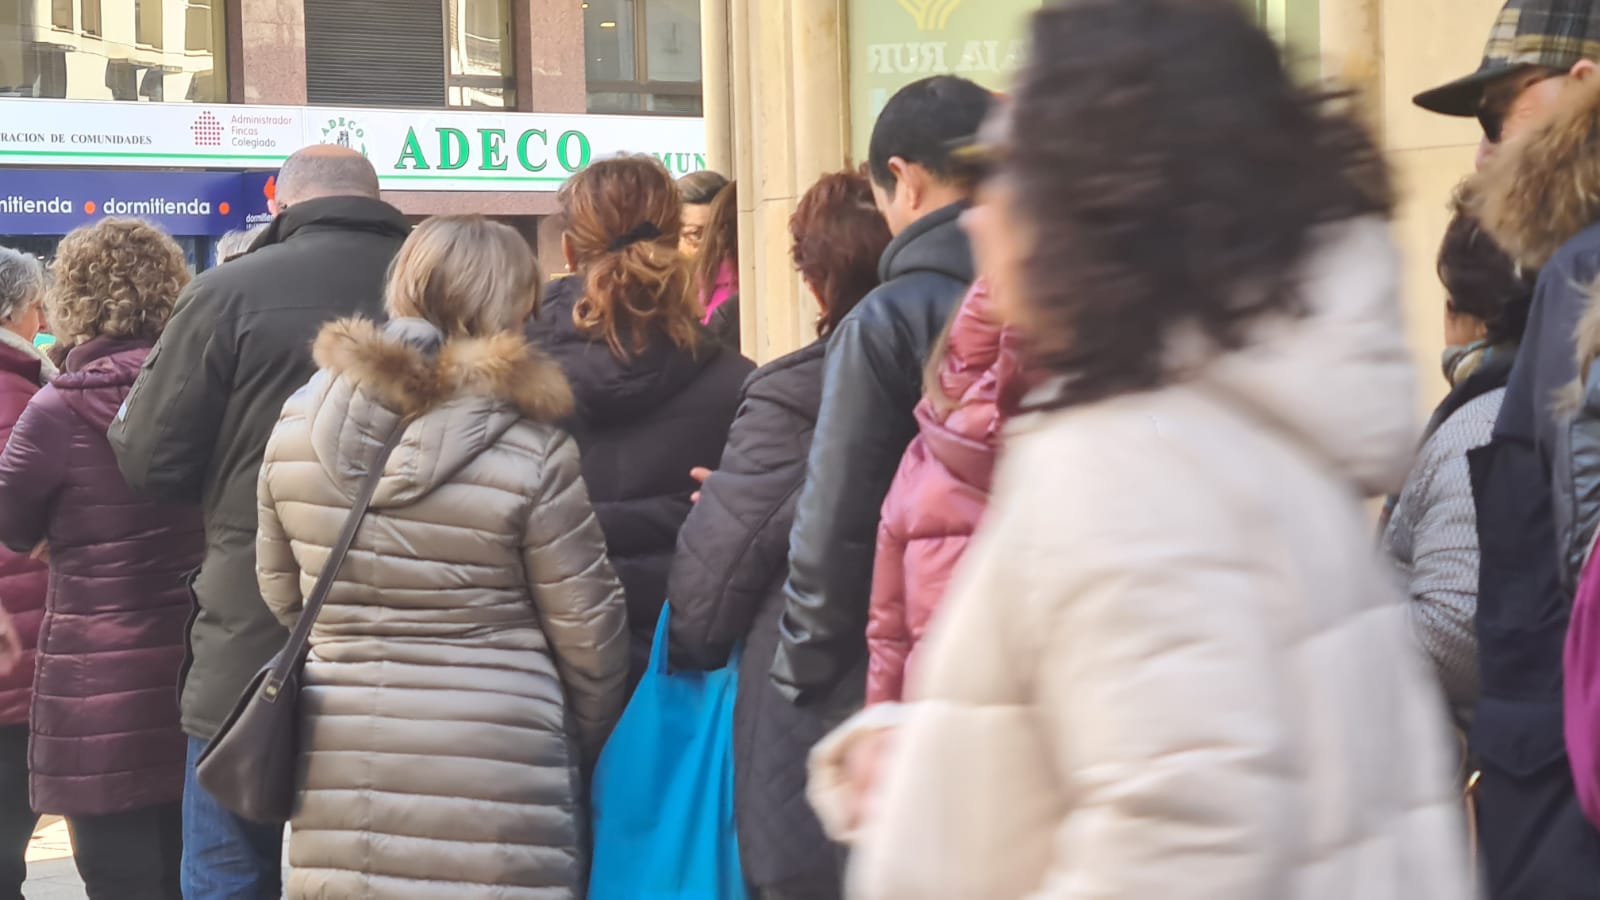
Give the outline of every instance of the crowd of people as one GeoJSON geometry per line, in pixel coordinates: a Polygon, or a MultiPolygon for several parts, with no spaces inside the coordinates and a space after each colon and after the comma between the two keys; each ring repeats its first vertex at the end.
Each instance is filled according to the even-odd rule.
{"type": "Polygon", "coordinates": [[[1600,771],[1590,628],[1573,604],[1600,603],[1600,567],[1587,559],[1600,517],[1600,313],[1591,295],[1600,267],[1600,3],[1509,0],[1479,71],[1416,97],[1424,109],[1480,119],[1485,137],[1439,250],[1447,394],[1425,425],[1414,420],[1418,383],[1405,342],[1389,168],[1348,97],[1296,83],[1275,44],[1233,0],[1080,0],[1046,6],[1032,19],[1030,60],[1005,98],[954,75],[918,80],[891,97],[874,127],[865,164],[810,184],[789,223],[791,259],[816,308],[816,340],[759,367],[741,354],[737,186],[709,171],[677,181],[646,155],[596,160],[559,191],[565,276],[547,284],[524,237],[481,216],[437,216],[414,227],[382,198],[372,164],[337,145],[299,150],[280,170],[271,225],[192,280],[174,241],[144,222],[109,218],[68,235],[49,264],[0,247],[0,609],[0,900],[22,895],[25,846],[41,814],[63,815],[91,898],[582,897],[590,870],[590,778],[664,625],[673,670],[738,668],[732,801],[742,874],[757,899],[1190,897],[1544,900],[1600,896],[1600,771]],[[284,824],[247,820],[197,778],[197,764],[327,577],[302,676],[297,791],[283,884],[284,824]]]}

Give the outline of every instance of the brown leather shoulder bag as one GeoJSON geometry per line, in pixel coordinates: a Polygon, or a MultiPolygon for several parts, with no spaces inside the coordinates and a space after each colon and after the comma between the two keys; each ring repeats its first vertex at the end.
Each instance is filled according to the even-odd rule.
{"type": "Polygon", "coordinates": [[[255,675],[224,724],[196,762],[197,780],[223,807],[244,818],[272,825],[289,821],[295,804],[300,722],[299,696],[301,671],[309,652],[311,631],[366,514],[386,465],[404,430],[398,425],[385,443],[359,487],[348,517],[306,602],[289,640],[269,664],[255,675]]]}

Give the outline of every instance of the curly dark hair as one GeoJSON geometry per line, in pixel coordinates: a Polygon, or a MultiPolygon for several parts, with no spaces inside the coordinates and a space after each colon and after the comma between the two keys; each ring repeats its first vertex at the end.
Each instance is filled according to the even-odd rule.
{"type": "Polygon", "coordinates": [[[999,150],[997,169],[1031,240],[1021,272],[1021,323],[1039,370],[1067,375],[1062,390],[1039,407],[1054,408],[1162,386],[1179,377],[1168,346],[1177,329],[1194,329],[1222,352],[1244,346],[1251,324],[1268,315],[1304,313],[1297,270],[1323,224],[1365,215],[1387,215],[1394,205],[1388,171],[1371,137],[1346,108],[1343,96],[1302,89],[1292,82],[1275,43],[1247,17],[1238,0],[1079,0],[1045,7],[1033,18],[1031,59],[1018,77],[1007,144],[999,150]]]}
{"type": "Polygon", "coordinates": [[[1480,224],[1458,202],[1455,213],[1447,228],[1437,259],[1437,274],[1447,293],[1447,302],[1452,311],[1474,317],[1484,323],[1489,343],[1497,345],[1520,340],[1525,330],[1538,273],[1519,266],[1482,230],[1480,224]]]}

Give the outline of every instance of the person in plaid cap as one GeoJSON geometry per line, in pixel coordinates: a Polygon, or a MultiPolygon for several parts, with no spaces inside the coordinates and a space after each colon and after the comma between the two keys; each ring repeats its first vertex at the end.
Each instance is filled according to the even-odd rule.
{"type": "Polygon", "coordinates": [[[1469,741],[1481,773],[1477,788],[1481,850],[1490,900],[1600,899],[1600,832],[1585,818],[1577,797],[1563,739],[1563,656],[1573,591],[1587,541],[1600,510],[1600,467],[1574,465],[1593,453],[1574,454],[1570,424],[1554,397],[1577,378],[1575,331],[1600,271],[1600,105],[1600,0],[1509,0],[1494,24],[1482,63],[1475,72],[1415,96],[1418,105],[1441,114],[1478,117],[1484,132],[1478,173],[1466,188],[1470,209],[1490,236],[1525,270],[1540,272],[1529,322],[1489,444],[1470,453],[1480,548],[1477,625],[1482,696],[1469,741]]]}

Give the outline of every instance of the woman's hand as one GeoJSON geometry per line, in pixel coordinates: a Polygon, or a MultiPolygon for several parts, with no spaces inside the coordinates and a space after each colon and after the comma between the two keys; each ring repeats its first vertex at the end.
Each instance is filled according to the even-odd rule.
{"type": "Polygon", "coordinates": [[[877,794],[883,787],[884,767],[892,764],[888,755],[910,708],[900,703],[887,702],[866,707],[818,742],[809,755],[807,796],[830,838],[848,845],[856,840],[862,827],[877,811],[877,794]]]}
{"type": "MultiPolygon", "coordinates": [[[[712,473],[711,469],[703,467],[695,467],[690,470],[690,476],[698,483],[703,485],[712,473]]],[[[691,494],[691,502],[698,503],[701,496],[701,492],[697,490],[691,494]]]]}
{"type": "Polygon", "coordinates": [[[854,802],[851,810],[849,828],[853,830],[860,828],[874,813],[876,789],[880,786],[884,759],[896,736],[897,728],[879,728],[871,731],[856,739],[848,751],[844,761],[845,773],[850,785],[849,795],[854,802]]]}

